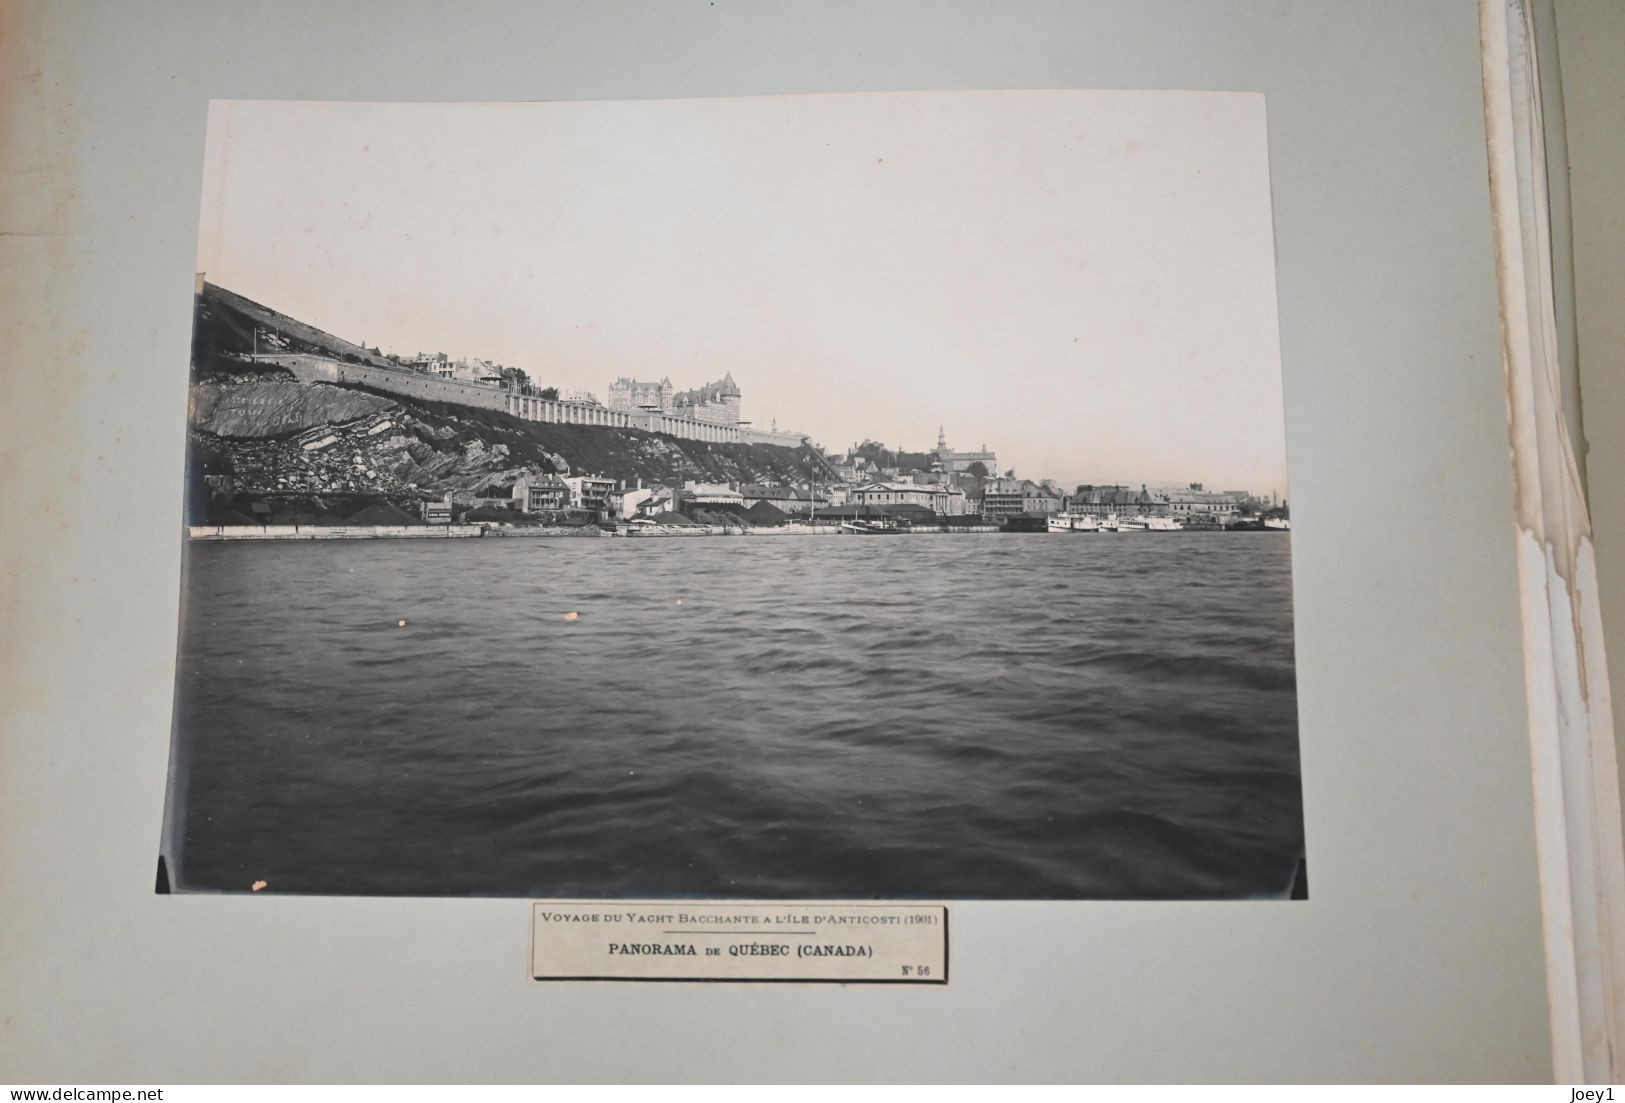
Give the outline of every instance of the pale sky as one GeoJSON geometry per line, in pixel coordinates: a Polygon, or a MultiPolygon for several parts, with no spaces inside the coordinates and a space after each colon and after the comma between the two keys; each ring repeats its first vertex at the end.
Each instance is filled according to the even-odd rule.
{"type": "Polygon", "coordinates": [[[440,351],[521,366],[540,385],[605,393],[613,377],[670,378],[682,390],[733,372],[748,420],[804,431],[831,449],[869,438],[918,451],[934,447],[940,423],[957,449],[991,448],[1023,477],[1276,490],[1287,492],[1264,100],[1254,93],[1018,91],[825,95],[668,101],[453,104],[215,102],[209,117],[198,264],[209,280],[341,336],[392,352],[440,351]]]}

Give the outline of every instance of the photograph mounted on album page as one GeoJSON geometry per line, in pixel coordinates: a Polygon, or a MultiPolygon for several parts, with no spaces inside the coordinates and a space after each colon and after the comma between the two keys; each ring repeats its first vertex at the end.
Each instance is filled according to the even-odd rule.
{"type": "Polygon", "coordinates": [[[758,899],[1286,898],[1306,893],[1293,645],[1291,543],[1263,96],[1237,93],[1034,91],[783,96],[671,101],[456,104],[214,102],[209,117],[191,364],[182,629],[161,887],[184,892],[758,899]]]}

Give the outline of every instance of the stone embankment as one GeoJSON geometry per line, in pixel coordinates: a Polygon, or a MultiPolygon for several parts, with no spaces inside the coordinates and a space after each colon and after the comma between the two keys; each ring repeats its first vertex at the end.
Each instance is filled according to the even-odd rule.
{"type": "Polygon", "coordinates": [[[457,525],[371,526],[270,525],[262,526],[240,525],[209,526],[197,525],[187,527],[190,540],[213,541],[274,540],[278,541],[399,538],[416,539],[479,538],[482,534],[481,525],[457,525]]]}

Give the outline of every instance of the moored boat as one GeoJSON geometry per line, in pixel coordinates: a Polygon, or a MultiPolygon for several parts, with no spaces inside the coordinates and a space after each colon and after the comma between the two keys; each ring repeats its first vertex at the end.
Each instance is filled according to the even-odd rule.
{"type": "Polygon", "coordinates": [[[1118,527],[1123,531],[1179,531],[1183,529],[1183,524],[1171,518],[1160,516],[1150,516],[1141,514],[1120,522],[1118,527]]]}

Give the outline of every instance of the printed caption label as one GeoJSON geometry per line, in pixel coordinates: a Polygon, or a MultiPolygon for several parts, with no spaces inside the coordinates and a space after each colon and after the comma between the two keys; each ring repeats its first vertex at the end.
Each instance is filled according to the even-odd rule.
{"type": "Polygon", "coordinates": [[[531,978],[537,982],[606,980],[639,981],[948,984],[948,905],[919,903],[623,901],[536,901],[532,903],[531,978]]]}

